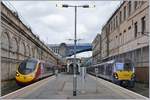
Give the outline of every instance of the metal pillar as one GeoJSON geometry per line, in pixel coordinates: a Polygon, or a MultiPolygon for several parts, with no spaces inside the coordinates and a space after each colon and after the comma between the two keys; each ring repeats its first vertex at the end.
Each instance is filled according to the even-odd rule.
{"type": "Polygon", "coordinates": [[[143,47],[141,47],[141,67],[143,67],[143,47]]]}
{"type": "Polygon", "coordinates": [[[73,69],[74,67],[73,74],[73,96],[76,96],[77,92],[76,94],[77,90],[76,92],[77,88],[77,81],[76,68],[77,67],[76,64],[76,44],[77,40],[76,29],[77,22],[76,21],[77,17],[76,19],[77,15],[77,6],[73,7],[75,8],[75,28],[74,39],[75,37],[74,42],[74,64],[73,69]]]}

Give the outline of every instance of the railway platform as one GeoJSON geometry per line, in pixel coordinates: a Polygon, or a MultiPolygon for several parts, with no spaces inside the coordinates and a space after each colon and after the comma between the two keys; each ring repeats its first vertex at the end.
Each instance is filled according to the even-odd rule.
{"type": "Polygon", "coordinates": [[[11,93],[1,97],[3,98],[1,99],[148,99],[148,98],[141,95],[133,92],[124,88],[119,86],[112,83],[99,78],[97,80],[95,77],[88,74],[87,74],[85,78],[85,82],[83,85],[82,82],[83,82],[80,76],[77,77],[77,96],[73,96],[72,94],[73,86],[73,77],[72,75],[64,74],[60,74],[56,77],[57,76],[52,76],[35,83],[20,89],[16,91],[11,93]]]}

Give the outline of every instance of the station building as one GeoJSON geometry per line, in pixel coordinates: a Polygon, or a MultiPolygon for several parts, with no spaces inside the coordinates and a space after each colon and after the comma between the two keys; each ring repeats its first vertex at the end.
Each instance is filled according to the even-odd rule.
{"type": "Polygon", "coordinates": [[[107,61],[113,59],[126,58],[130,59],[134,62],[137,81],[148,82],[149,78],[149,4],[148,6],[149,2],[148,0],[146,1],[123,1],[123,3],[116,10],[108,20],[106,23],[103,27],[100,34],[97,35],[92,44],[93,46],[93,62],[95,63],[99,63],[105,61],[107,61]]]}
{"type": "MultiPolygon", "coordinates": [[[[69,73],[73,74],[74,60],[75,59],[71,57],[67,57],[69,58],[66,58],[67,68],[67,73],[69,73]]],[[[81,68],[81,59],[77,58],[76,59],[76,65],[77,63],[76,68],[76,73],[80,73],[80,68],[81,70],[80,66],[81,68]]]]}

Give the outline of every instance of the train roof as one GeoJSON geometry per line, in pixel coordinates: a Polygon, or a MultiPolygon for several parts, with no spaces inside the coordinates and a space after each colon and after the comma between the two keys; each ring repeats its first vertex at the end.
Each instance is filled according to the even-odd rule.
{"type": "Polygon", "coordinates": [[[115,59],[105,62],[94,65],[94,66],[106,64],[114,64],[112,63],[121,62],[119,63],[123,62],[121,63],[128,62],[133,62],[129,59],[115,59]]]}

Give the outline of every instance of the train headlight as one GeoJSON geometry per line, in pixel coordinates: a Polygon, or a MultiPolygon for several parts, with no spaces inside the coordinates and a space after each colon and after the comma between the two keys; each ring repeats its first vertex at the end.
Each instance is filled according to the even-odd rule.
{"type": "Polygon", "coordinates": [[[19,77],[19,75],[16,71],[16,76],[19,77]]]}
{"type": "Polygon", "coordinates": [[[132,79],[135,78],[135,74],[133,73],[131,76],[132,79]]]}
{"type": "Polygon", "coordinates": [[[118,76],[115,76],[116,79],[118,79],[118,76]]]}
{"type": "Polygon", "coordinates": [[[118,78],[118,77],[117,73],[114,73],[114,76],[117,80],[118,78]]]}

